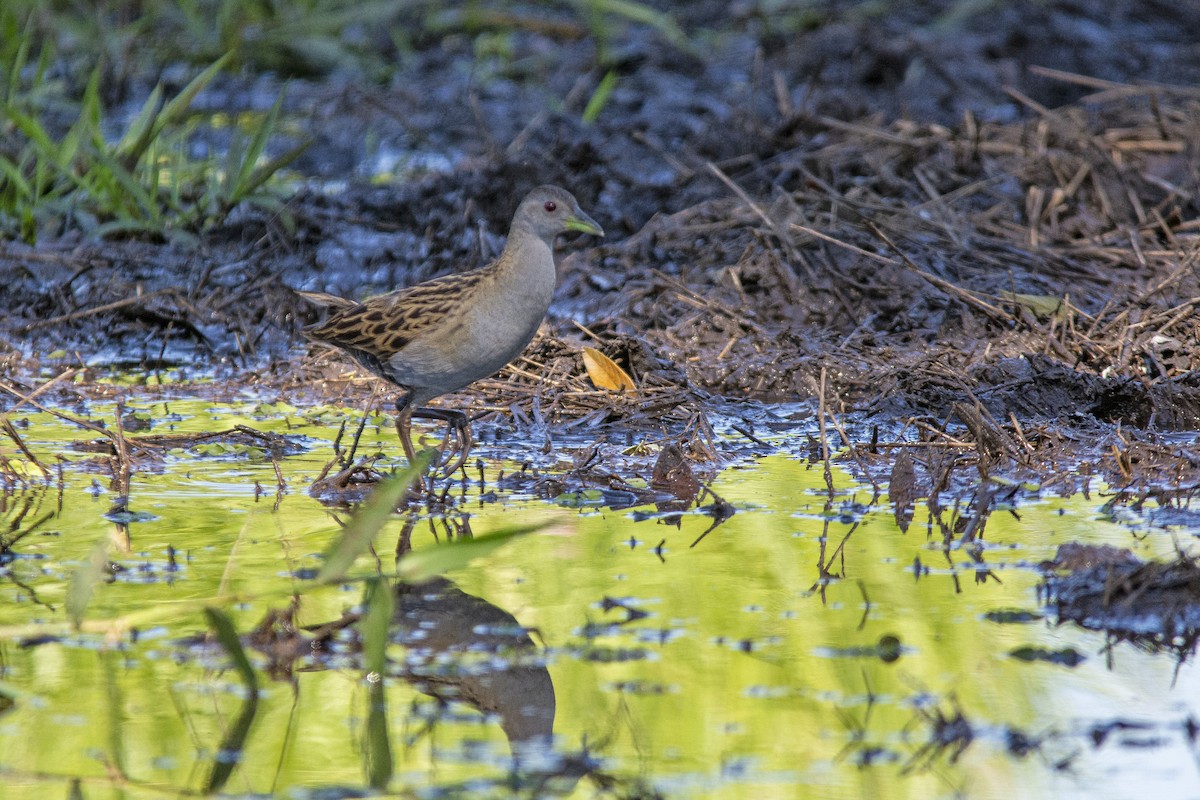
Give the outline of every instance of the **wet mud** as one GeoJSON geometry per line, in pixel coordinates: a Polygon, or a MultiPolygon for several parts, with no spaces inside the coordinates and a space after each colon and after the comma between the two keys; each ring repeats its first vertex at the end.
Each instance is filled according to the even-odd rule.
{"type": "MultiPolygon", "coordinates": [[[[199,251],[142,241],[7,243],[3,249],[8,308],[2,327],[6,372],[22,378],[71,365],[151,371],[171,365],[261,387],[312,387],[346,366],[340,360],[306,352],[297,328],[314,314],[291,291],[304,288],[358,297],[479,264],[498,251],[514,197],[541,181],[567,184],[611,231],[603,245],[569,241],[561,247],[561,285],[545,334],[516,366],[458,401],[593,424],[634,424],[640,414],[684,424],[714,401],[750,398],[772,401],[822,399],[836,412],[866,411],[888,422],[920,417],[947,424],[955,403],[979,404],[1000,422],[1189,431],[1200,418],[1193,357],[1198,187],[1194,90],[1153,81],[1157,62],[1115,75],[1113,62],[1058,63],[1067,49],[1024,40],[1090,31],[1092,9],[1042,9],[1047,27],[1028,26],[1028,17],[964,21],[968,36],[939,38],[937,25],[906,29],[903,15],[866,21],[849,14],[835,23],[790,39],[750,14],[711,58],[668,63],[660,48],[631,34],[615,97],[591,126],[566,113],[533,113],[521,75],[467,88],[436,67],[447,53],[432,49],[419,69],[427,92],[478,93],[489,127],[454,119],[464,108],[406,119],[406,136],[465,154],[450,170],[376,185],[350,181],[343,190],[300,189],[275,218],[249,213],[205,234],[199,251]],[[580,379],[582,344],[595,345],[629,370],[644,394],[636,404],[589,398],[558,385],[580,379]],[[930,90],[938,82],[962,89],[950,75],[978,75],[981,95],[930,90]],[[904,59],[886,42],[893,28],[907,30],[904,59]],[[1031,70],[1029,53],[1058,54],[1031,70]],[[515,99],[500,109],[505,86],[515,99]]],[[[1127,30],[1111,18],[1094,37],[1160,36],[1180,75],[1200,70],[1165,32],[1172,14],[1153,5],[1127,30]]],[[[519,46],[553,45],[566,63],[583,62],[587,46],[528,31],[519,46]]],[[[310,163],[340,163],[335,146],[317,139],[310,163]]],[[[301,109],[316,87],[288,88],[301,109]]],[[[703,3],[689,24],[705,24],[703,3]]],[[[336,121],[316,116],[317,132],[336,121]]],[[[548,68],[531,54],[531,70],[548,68]]]]}

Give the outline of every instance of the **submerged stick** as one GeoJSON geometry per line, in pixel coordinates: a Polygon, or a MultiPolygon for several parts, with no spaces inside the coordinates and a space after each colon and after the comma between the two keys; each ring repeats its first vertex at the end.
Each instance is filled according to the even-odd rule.
{"type": "Polygon", "coordinates": [[[819,390],[819,431],[824,469],[824,477],[829,495],[833,497],[834,491],[830,460],[830,448],[827,435],[826,424],[826,388],[827,372],[826,367],[822,366],[820,375],[819,390]]]}

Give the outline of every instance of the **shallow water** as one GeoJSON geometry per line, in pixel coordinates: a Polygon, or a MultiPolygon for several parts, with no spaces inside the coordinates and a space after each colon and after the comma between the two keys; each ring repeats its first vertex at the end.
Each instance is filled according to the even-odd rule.
{"type": "MultiPolygon", "coordinates": [[[[183,642],[208,630],[204,606],[222,607],[243,634],[298,592],[297,624],[319,626],[361,603],[362,581],[314,589],[306,579],[349,514],[324,508],[305,491],[327,459],[342,411],[186,399],[142,404],[157,433],[223,429],[237,423],[304,438],[308,451],[278,460],[288,488],[277,497],[274,465],[259,452],[235,448],[174,451],[134,472],[128,510],[141,520],[122,525],[110,520],[109,473],[63,443],[93,437],[44,414],[14,415],[29,422],[21,434],[44,462],[64,455],[62,496],[55,485],[12,491],[3,500],[6,537],[46,516],[40,528],[11,547],[15,558],[0,567],[0,686],[15,699],[0,715],[0,797],[62,796],[77,784],[86,797],[153,797],[220,786],[228,795],[357,796],[373,783],[416,796],[589,796],[656,791],[667,797],[1195,797],[1200,776],[1186,721],[1200,718],[1200,683],[1195,665],[1119,643],[1106,652],[1104,635],[1042,617],[1037,566],[1066,541],[1119,545],[1143,558],[1170,557],[1189,530],[1152,528],[1134,514],[1117,520],[1101,510],[1105,497],[1043,497],[991,515],[981,544],[946,547],[927,506],[918,503],[907,533],[899,529],[888,501],[835,469],[832,501],[820,465],[778,454],[729,466],[712,485],[738,512],[691,547],[714,520],[700,513],[684,514],[676,527],[637,509],[579,508],[496,489],[500,502],[486,502],[472,485],[449,522],[422,516],[409,532],[417,553],[459,531],[464,513],[476,538],[535,520],[547,526],[447,574],[437,593],[403,593],[383,682],[369,679],[352,651],[297,665],[289,680],[260,673],[266,659],[251,650],[262,690],[254,700],[222,651],[183,642]],[[81,634],[69,631],[65,609],[72,576],[99,543],[122,569],[94,588],[81,634]],[[1083,657],[1075,667],[1011,655],[1026,646],[1083,657]],[[958,727],[934,725],[962,714],[958,727]]],[[[351,572],[353,579],[391,570],[405,521],[396,517],[351,572]]],[[[389,429],[367,427],[365,446],[399,450],[389,429]]],[[[112,418],[112,406],[92,405],[92,418],[112,418]]]]}

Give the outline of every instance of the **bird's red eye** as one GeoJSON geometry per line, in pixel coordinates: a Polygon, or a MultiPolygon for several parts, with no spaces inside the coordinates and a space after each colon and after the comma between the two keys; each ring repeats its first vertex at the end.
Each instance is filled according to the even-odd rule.
{"type": "Polygon", "coordinates": [[[553,201],[547,201],[544,205],[545,212],[553,213],[557,208],[557,204],[553,201]]]}

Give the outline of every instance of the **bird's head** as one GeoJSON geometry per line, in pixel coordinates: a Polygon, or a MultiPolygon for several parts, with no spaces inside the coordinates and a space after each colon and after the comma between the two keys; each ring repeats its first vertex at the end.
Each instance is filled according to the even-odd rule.
{"type": "Polygon", "coordinates": [[[523,227],[550,243],[556,235],[571,231],[582,232],[604,237],[604,232],[598,223],[581,210],[574,196],[569,192],[556,186],[545,185],[532,190],[522,201],[514,218],[514,228],[523,227]]]}

